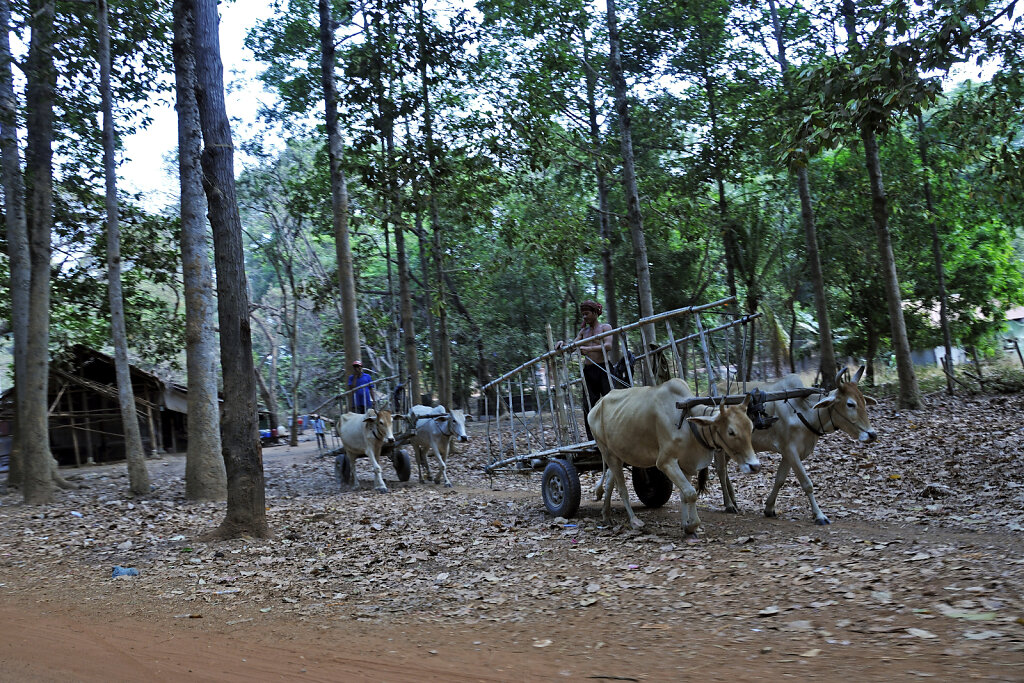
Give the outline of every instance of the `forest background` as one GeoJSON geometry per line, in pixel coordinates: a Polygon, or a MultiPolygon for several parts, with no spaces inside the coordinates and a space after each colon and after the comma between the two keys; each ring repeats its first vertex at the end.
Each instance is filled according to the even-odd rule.
{"type": "MultiPolygon", "coordinates": [[[[418,371],[420,391],[447,405],[462,405],[496,374],[546,350],[544,323],[552,323],[556,338],[571,338],[578,327],[578,302],[597,297],[613,327],[661,311],[736,295],[738,312],[764,312],[759,335],[778,372],[795,367],[801,353],[821,355],[823,371],[844,355],[867,360],[870,383],[877,360],[890,351],[899,369],[901,404],[920,402],[908,350],[947,344],[992,354],[999,349],[1006,310],[1024,301],[1022,210],[1023,43],[1016,1],[607,3],[482,1],[468,8],[392,0],[358,3],[281,0],[245,37],[269,97],[259,111],[259,125],[233,141],[248,161],[237,174],[237,205],[243,238],[255,367],[266,407],[295,415],[338,393],[350,358],[361,356],[381,376],[418,371]],[[350,247],[357,328],[347,318],[339,234],[350,247]],[[322,116],[328,84],[336,89],[336,124],[322,116]],[[957,67],[986,74],[982,80],[948,78],[957,67]],[[344,221],[339,233],[338,176],[344,181],[344,221]]],[[[115,142],[146,129],[149,104],[173,84],[171,3],[155,0],[98,3],[109,11],[112,117],[104,117],[98,4],[36,0],[7,3],[15,63],[32,84],[31,60],[19,58],[17,45],[30,46],[30,8],[52,9],[55,98],[49,345],[55,355],[73,343],[111,348],[111,298],[106,283],[110,218],[100,121],[112,121],[115,142]]],[[[185,303],[179,206],[153,208],[152,198],[122,189],[117,196],[126,337],[132,363],[165,376],[181,376],[185,365],[185,303]]],[[[18,122],[32,120],[31,97],[19,98],[18,122]]]]}

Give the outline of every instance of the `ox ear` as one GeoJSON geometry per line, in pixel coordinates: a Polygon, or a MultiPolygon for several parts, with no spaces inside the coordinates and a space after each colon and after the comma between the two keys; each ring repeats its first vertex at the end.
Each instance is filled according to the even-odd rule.
{"type": "Polygon", "coordinates": [[[834,403],[836,399],[835,392],[833,392],[812,406],[812,409],[816,410],[826,408],[830,406],[834,403]]]}
{"type": "Polygon", "coordinates": [[[878,401],[872,397],[866,395],[862,395],[864,399],[866,405],[877,405],[878,401]]]}
{"type": "Polygon", "coordinates": [[[705,416],[690,416],[686,418],[687,422],[695,423],[699,426],[712,426],[715,422],[715,417],[705,416]]]}

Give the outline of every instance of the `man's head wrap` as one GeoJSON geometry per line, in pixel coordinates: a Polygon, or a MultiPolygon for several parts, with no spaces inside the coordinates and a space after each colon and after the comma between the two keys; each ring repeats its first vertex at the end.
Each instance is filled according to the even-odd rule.
{"type": "Polygon", "coordinates": [[[588,300],[581,303],[580,308],[581,312],[588,309],[593,311],[597,315],[601,315],[603,308],[601,304],[592,300],[588,300]]]}

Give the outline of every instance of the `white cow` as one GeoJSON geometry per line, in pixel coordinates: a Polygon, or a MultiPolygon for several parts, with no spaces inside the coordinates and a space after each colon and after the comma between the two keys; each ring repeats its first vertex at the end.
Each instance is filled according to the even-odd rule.
{"type": "MultiPolygon", "coordinates": [[[[819,508],[814,496],[813,487],[802,462],[811,456],[819,438],[838,429],[861,442],[867,443],[875,441],[877,435],[868,418],[866,407],[877,402],[861,393],[858,384],[864,370],[863,365],[850,381],[842,381],[845,369],[836,376],[836,388],[824,398],[814,397],[765,402],[765,413],[778,418],[766,429],[754,429],[752,439],[754,451],[769,451],[781,454],[781,461],[775,477],[774,486],[765,503],[764,513],[766,517],[776,517],[775,505],[777,497],[791,470],[807,496],[816,525],[828,525],[830,521],[819,508]]],[[[734,513],[738,512],[734,491],[729,481],[723,458],[716,460],[716,469],[722,486],[725,511],[734,513]]],[[[790,375],[777,382],[760,388],[767,393],[804,388],[799,376],[790,375]]]]}
{"type": "Polygon", "coordinates": [[[447,474],[446,462],[452,440],[456,438],[461,442],[469,441],[465,426],[465,417],[463,411],[457,410],[446,412],[442,406],[438,406],[432,414],[415,418],[413,434],[411,443],[415,452],[419,471],[420,482],[423,483],[423,470],[426,470],[426,477],[430,479],[430,468],[426,457],[428,452],[434,453],[439,469],[433,480],[438,484],[443,482],[446,487],[452,486],[447,474]]]}
{"type": "MultiPolygon", "coordinates": [[[[680,411],[675,404],[693,395],[686,383],[677,377],[653,387],[636,387],[611,391],[594,406],[588,417],[596,442],[625,507],[632,526],[639,528],[644,524],[633,514],[623,476],[623,465],[642,468],[657,467],[680,489],[682,501],[681,516],[684,534],[694,536],[700,523],[696,508],[697,492],[688,479],[712,463],[714,451],[721,450],[738,463],[742,472],[757,472],[760,466],[751,444],[752,423],[746,415],[747,399],[738,406],[726,406],[708,416],[690,416],[680,425],[680,411]]],[[[603,518],[610,520],[611,500],[611,485],[604,490],[603,518]]]]}
{"type": "Polygon", "coordinates": [[[378,461],[382,449],[385,444],[393,445],[395,441],[392,423],[392,413],[387,410],[376,411],[370,408],[365,414],[355,413],[346,413],[340,416],[339,431],[345,453],[349,461],[350,482],[345,482],[350,485],[357,485],[355,474],[355,459],[364,455],[370,459],[375,479],[375,490],[382,493],[389,492],[382,478],[382,469],[378,461]]]}

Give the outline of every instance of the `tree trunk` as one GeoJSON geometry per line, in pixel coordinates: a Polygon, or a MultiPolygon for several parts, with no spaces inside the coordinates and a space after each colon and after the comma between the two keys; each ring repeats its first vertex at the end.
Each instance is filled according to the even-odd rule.
{"type": "Polygon", "coordinates": [[[617,300],[611,246],[612,234],[608,197],[607,179],[601,160],[601,132],[596,104],[597,74],[591,65],[590,43],[586,33],[586,23],[588,16],[583,14],[578,25],[581,35],[583,54],[583,64],[585,75],[590,138],[598,198],[597,218],[601,248],[601,255],[605,305],[605,318],[612,328],[618,328],[617,300]]]}
{"type": "Polygon", "coordinates": [[[97,0],[101,103],[103,118],[102,136],[104,152],[105,198],[107,226],[107,264],[108,292],[111,317],[111,337],[114,348],[115,369],[130,489],[137,497],[150,493],[150,480],[146,467],[127,351],[127,339],[121,278],[120,236],[116,179],[112,96],[110,82],[110,41],[106,0],[97,0]]]}
{"type": "MultiPolygon", "coordinates": [[[[716,184],[718,198],[717,202],[721,227],[721,234],[726,267],[726,281],[728,294],[737,300],[726,308],[737,315],[740,309],[737,275],[743,276],[744,272],[740,250],[733,224],[728,215],[728,207],[725,188],[724,173],[719,152],[722,147],[717,116],[717,104],[714,81],[710,73],[705,69],[703,83],[708,104],[708,113],[712,139],[713,176],[716,184]]],[[[727,333],[731,338],[731,352],[737,367],[739,376],[746,378],[749,374],[748,370],[739,366],[742,346],[741,329],[737,326],[727,333]]],[[[754,358],[749,358],[747,363],[752,363],[754,358]]]]}
{"type": "Polygon", "coordinates": [[[932,253],[935,266],[940,305],[940,325],[943,336],[945,355],[948,363],[946,376],[947,392],[950,396],[954,395],[952,340],[948,312],[948,297],[946,289],[944,262],[940,237],[936,220],[930,180],[930,170],[928,156],[928,142],[925,132],[923,117],[919,112],[917,118],[917,124],[919,136],[919,148],[924,179],[924,189],[932,246],[932,253]]]}
{"type": "Polygon", "coordinates": [[[261,395],[269,413],[269,418],[271,422],[271,428],[275,428],[280,425],[277,401],[277,387],[278,345],[264,321],[255,315],[250,318],[257,323],[266,338],[270,357],[270,366],[267,372],[270,381],[265,380],[260,368],[256,368],[256,377],[261,395]]]}
{"type": "Polygon", "coordinates": [[[342,166],[343,144],[338,128],[337,91],[334,75],[335,61],[334,32],[330,0],[319,0],[322,85],[324,91],[326,123],[329,149],[333,224],[335,237],[339,285],[343,316],[343,331],[345,354],[345,374],[349,373],[353,362],[361,359],[359,319],[356,304],[356,293],[348,223],[349,215],[347,183],[342,166]]]}
{"type": "Polygon", "coordinates": [[[416,337],[410,284],[411,278],[405,244],[405,228],[402,221],[395,221],[395,235],[399,288],[400,315],[403,341],[408,377],[408,389],[411,404],[418,403],[420,393],[419,367],[416,346],[416,337]]]}
{"type": "MultiPolygon", "coordinates": [[[[607,20],[610,50],[609,71],[613,87],[616,110],[619,122],[621,139],[620,143],[623,162],[623,183],[627,205],[627,216],[633,244],[637,278],[637,288],[641,317],[645,318],[654,315],[649,267],[635,169],[627,88],[621,65],[620,46],[615,0],[607,0],[607,20]]],[[[649,344],[656,340],[655,324],[648,324],[643,327],[649,344]]]]}
{"type": "Polygon", "coordinates": [[[10,25],[10,9],[8,0],[0,0],[0,153],[2,164],[6,234],[9,258],[11,305],[11,328],[14,344],[14,365],[15,407],[12,434],[12,444],[8,474],[8,485],[20,486],[23,480],[24,468],[22,433],[19,423],[25,403],[23,390],[27,385],[26,366],[29,341],[28,332],[30,303],[31,263],[24,200],[24,190],[17,136],[17,113],[18,107],[13,85],[12,60],[9,35],[10,25]]]}
{"type": "Polygon", "coordinates": [[[796,373],[795,356],[795,350],[794,352],[796,337],[797,317],[795,305],[795,296],[787,299],[787,304],[790,311],[789,340],[788,358],[791,373],[796,373]]]}
{"type": "Polygon", "coordinates": [[[823,387],[827,389],[833,388],[834,380],[838,368],[836,359],[823,274],[817,240],[815,220],[811,200],[807,169],[800,166],[797,170],[798,191],[801,203],[801,218],[814,297],[819,336],[820,369],[823,387]]]}
{"type": "MultiPolygon", "coordinates": [[[[484,342],[481,329],[462,301],[455,286],[450,277],[446,275],[448,289],[451,293],[454,305],[459,312],[465,319],[469,325],[476,344],[477,354],[477,366],[476,375],[479,386],[484,386],[490,382],[490,378],[484,346],[484,342]]],[[[468,399],[465,404],[468,408],[468,399]]]]}
{"type": "MultiPolygon", "coordinates": [[[[439,358],[437,324],[432,308],[433,295],[430,290],[430,264],[428,239],[423,225],[422,206],[418,205],[414,219],[417,234],[423,285],[424,289],[423,296],[423,306],[428,327],[428,333],[431,351],[431,368],[432,384],[425,393],[432,394],[436,391],[439,384],[437,359],[439,358]]],[[[419,196],[419,183],[414,179],[414,192],[419,196]]],[[[419,404],[422,397],[414,397],[414,403],[419,404]]]]}
{"type": "Polygon", "coordinates": [[[186,355],[188,386],[188,446],[185,471],[185,496],[191,500],[223,500],[226,495],[226,473],[221,448],[219,405],[217,386],[217,352],[212,270],[207,249],[207,229],[203,214],[206,204],[202,186],[200,162],[202,144],[198,110],[195,95],[195,69],[192,40],[194,20],[184,0],[175,0],[173,6],[176,109],[178,114],[179,168],[181,216],[181,245],[186,317],[186,355]]]}
{"type": "Polygon", "coordinates": [[[26,118],[27,140],[25,177],[26,219],[30,264],[29,302],[24,383],[17,387],[22,454],[24,499],[27,504],[44,504],[52,500],[54,461],[49,448],[47,389],[48,385],[48,361],[51,248],[50,237],[53,224],[53,201],[52,154],[55,88],[55,72],[53,62],[53,29],[55,0],[33,0],[29,3],[31,34],[26,73],[26,118]]]}
{"type": "Polygon", "coordinates": [[[921,404],[921,394],[913,367],[902,307],[902,301],[888,224],[887,201],[882,177],[877,138],[871,124],[862,125],[861,133],[871,189],[873,223],[882,267],[894,350],[899,380],[899,405],[903,408],[918,408],[921,404]]]}
{"type": "Polygon", "coordinates": [[[875,361],[877,357],[879,345],[879,335],[878,331],[870,321],[865,324],[867,340],[867,368],[865,374],[867,385],[872,387],[876,385],[875,361]]]}
{"type": "Polygon", "coordinates": [[[433,237],[432,248],[434,264],[436,269],[438,354],[434,359],[438,384],[438,399],[441,405],[450,407],[452,403],[451,355],[450,341],[447,323],[447,300],[444,281],[445,267],[443,229],[439,217],[436,180],[439,166],[440,152],[433,137],[433,119],[430,99],[423,1],[417,0],[417,40],[425,141],[427,156],[430,218],[433,237]]]}
{"type": "MultiPolygon", "coordinates": [[[[819,332],[820,370],[824,388],[831,389],[837,370],[829,313],[816,233],[815,217],[810,193],[808,172],[804,165],[799,165],[796,170],[798,190],[801,206],[801,218],[815,304],[819,332]]],[[[775,0],[769,0],[769,4],[778,51],[778,59],[783,77],[783,81],[787,94],[791,94],[791,85],[788,73],[788,60],[775,0]]]]}
{"type": "MultiPolygon", "coordinates": [[[[883,181],[876,132],[879,122],[870,117],[860,124],[860,132],[865,151],[865,162],[870,184],[873,223],[882,270],[894,352],[899,380],[899,392],[898,402],[901,408],[918,408],[921,403],[921,394],[913,368],[902,308],[902,301],[888,223],[887,199],[883,181]]],[[[849,49],[856,54],[860,49],[857,38],[856,17],[856,8],[852,0],[841,0],[841,13],[844,19],[849,49]]]]}
{"type": "Polygon", "coordinates": [[[208,199],[210,221],[213,228],[224,390],[223,448],[227,478],[227,509],[225,518],[216,533],[220,537],[235,537],[246,534],[261,538],[271,535],[266,520],[264,479],[259,436],[248,295],[244,264],[241,226],[235,189],[231,132],[224,102],[223,69],[220,54],[216,0],[189,0],[194,12],[195,22],[194,44],[197,82],[197,100],[205,147],[202,155],[203,183],[208,199]]]}
{"type": "Polygon", "coordinates": [[[290,356],[288,394],[291,398],[291,414],[293,428],[290,432],[289,443],[292,447],[298,446],[300,403],[298,392],[301,381],[301,366],[299,359],[297,326],[298,328],[299,300],[298,289],[294,274],[294,254],[292,239],[287,237],[277,241],[275,246],[267,252],[268,258],[273,268],[282,296],[282,302],[278,313],[287,335],[287,343],[290,356]]]}

